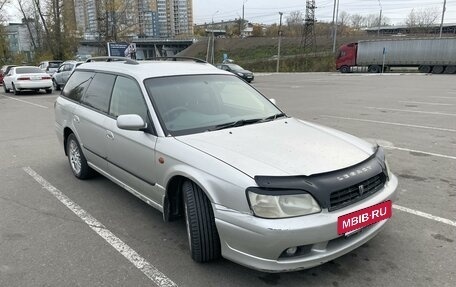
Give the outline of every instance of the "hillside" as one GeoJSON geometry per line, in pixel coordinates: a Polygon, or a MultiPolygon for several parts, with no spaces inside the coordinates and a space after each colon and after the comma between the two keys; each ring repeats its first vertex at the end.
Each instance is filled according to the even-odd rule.
{"type": "MultiPolygon", "coordinates": [[[[229,58],[233,60],[247,69],[257,72],[272,72],[276,70],[278,38],[274,37],[250,37],[246,38],[217,38],[215,41],[215,61],[220,63],[223,59],[223,54],[227,54],[229,58]]],[[[334,56],[332,53],[332,40],[328,37],[318,37],[316,41],[316,50],[311,52],[303,50],[300,37],[294,38],[285,37],[282,39],[280,72],[311,71],[333,71],[335,66],[334,56]]],[[[179,54],[179,55],[206,59],[207,44],[208,46],[207,37],[198,41],[179,54]]],[[[339,43],[344,43],[358,41],[359,37],[341,38],[339,43]]]]}

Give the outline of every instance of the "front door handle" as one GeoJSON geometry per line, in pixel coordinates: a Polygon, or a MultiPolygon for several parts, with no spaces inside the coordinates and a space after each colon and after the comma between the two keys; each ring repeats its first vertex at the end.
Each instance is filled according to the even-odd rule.
{"type": "Polygon", "coordinates": [[[107,130],[106,133],[106,137],[109,139],[113,140],[114,139],[114,135],[111,131],[107,130]]]}
{"type": "Polygon", "coordinates": [[[80,122],[80,118],[76,115],[74,115],[73,118],[74,122],[79,123],[80,122]]]}

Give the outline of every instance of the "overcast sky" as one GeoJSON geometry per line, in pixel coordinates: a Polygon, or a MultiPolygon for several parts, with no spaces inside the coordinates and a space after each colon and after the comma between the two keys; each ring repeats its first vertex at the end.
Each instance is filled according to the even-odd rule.
{"type": "MultiPolygon", "coordinates": [[[[279,12],[284,12],[284,23],[291,12],[299,10],[305,15],[305,6],[306,0],[193,0],[194,16],[194,22],[197,24],[214,21],[231,20],[242,17],[242,7],[244,2],[245,12],[245,18],[251,22],[271,24],[279,22],[279,12]]],[[[345,11],[351,14],[359,14],[364,15],[375,14],[379,14],[381,4],[383,12],[383,16],[388,17],[392,24],[403,24],[406,17],[412,9],[418,10],[423,9],[436,9],[441,13],[443,7],[443,0],[340,0],[339,12],[345,11]]],[[[316,20],[330,22],[332,19],[334,0],[316,0],[316,20]]],[[[456,23],[456,0],[447,0],[447,7],[445,15],[445,23],[456,23]]],[[[17,9],[11,7],[7,10],[9,21],[19,21],[20,17],[17,9]]],[[[436,22],[440,24],[440,14],[436,22]]]]}
{"type": "MultiPolygon", "coordinates": [[[[300,10],[305,15],[305,6],[306,0],[198,0],[193,0],[194,12],[194,21],[196,24],[213,21],[228,20],[242,17],[242,7],[244,2],[245,12],[245,18],[251,22],[258,23],[278,23],[279,19],[279,12],[284,12],[284,21],[291,11],[300,10]]],[[[339,8],[339,12],[345,11],[351,14],[359,14],[364,15],[380,13],[380,4],[382,7],[382,14],[390,19],[393,24],[403,24],[406,17],[412,9],[437,9],[440,14],[437,22],[440,23],[443,0],[340,0],[339,8]]],[[[323,21],[330,22],[332,19],[334,0],[315,0],[317,8],[315,14],[317,21],[323,21]]],[[[456,23],[456,0],[447,0],[445,19],[444,23],[456,23]]]]}

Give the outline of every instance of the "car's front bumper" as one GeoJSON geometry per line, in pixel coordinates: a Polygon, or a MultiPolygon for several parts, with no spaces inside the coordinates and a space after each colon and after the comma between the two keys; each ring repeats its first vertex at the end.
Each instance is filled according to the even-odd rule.
{"type": "Polygon", "coordinates": [[[222,206],[215,205],[216,224],[220,237],[223,257],[251,268],[268,272],[283,272],[309,268],[325,263],[343,255],[355,249],[371,239],[381,230],[387,220],[382,221],[365,228],[360,232],[347,237],[338,235],[337,230],[338,217],[388,200],[395,200],[398,181],[393,174],[390,180],[385,184],[384,188],[373,195],[361,201],[341,209],[331,212],[324,210],[320,213],[311,215],[284,219],[265,219],[227,209],[222,206]],[[280,257],[286,248],[300,246],[305,252],[295,257],[280,257]]]}

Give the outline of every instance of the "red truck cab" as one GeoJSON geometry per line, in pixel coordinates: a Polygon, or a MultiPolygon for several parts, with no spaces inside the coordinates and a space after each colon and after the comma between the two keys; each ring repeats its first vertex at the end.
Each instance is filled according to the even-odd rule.
{"type": "Polygon", "coordinates": [[[357,53],[358,43],[348,43],[350,44],[345,44],[340,47],[338,53],[337,52],[336,65],[336,69],[338,70],[342,73],[346,73],[350,72],[352,66],[356,66],[356,59],[357,53]]]}

